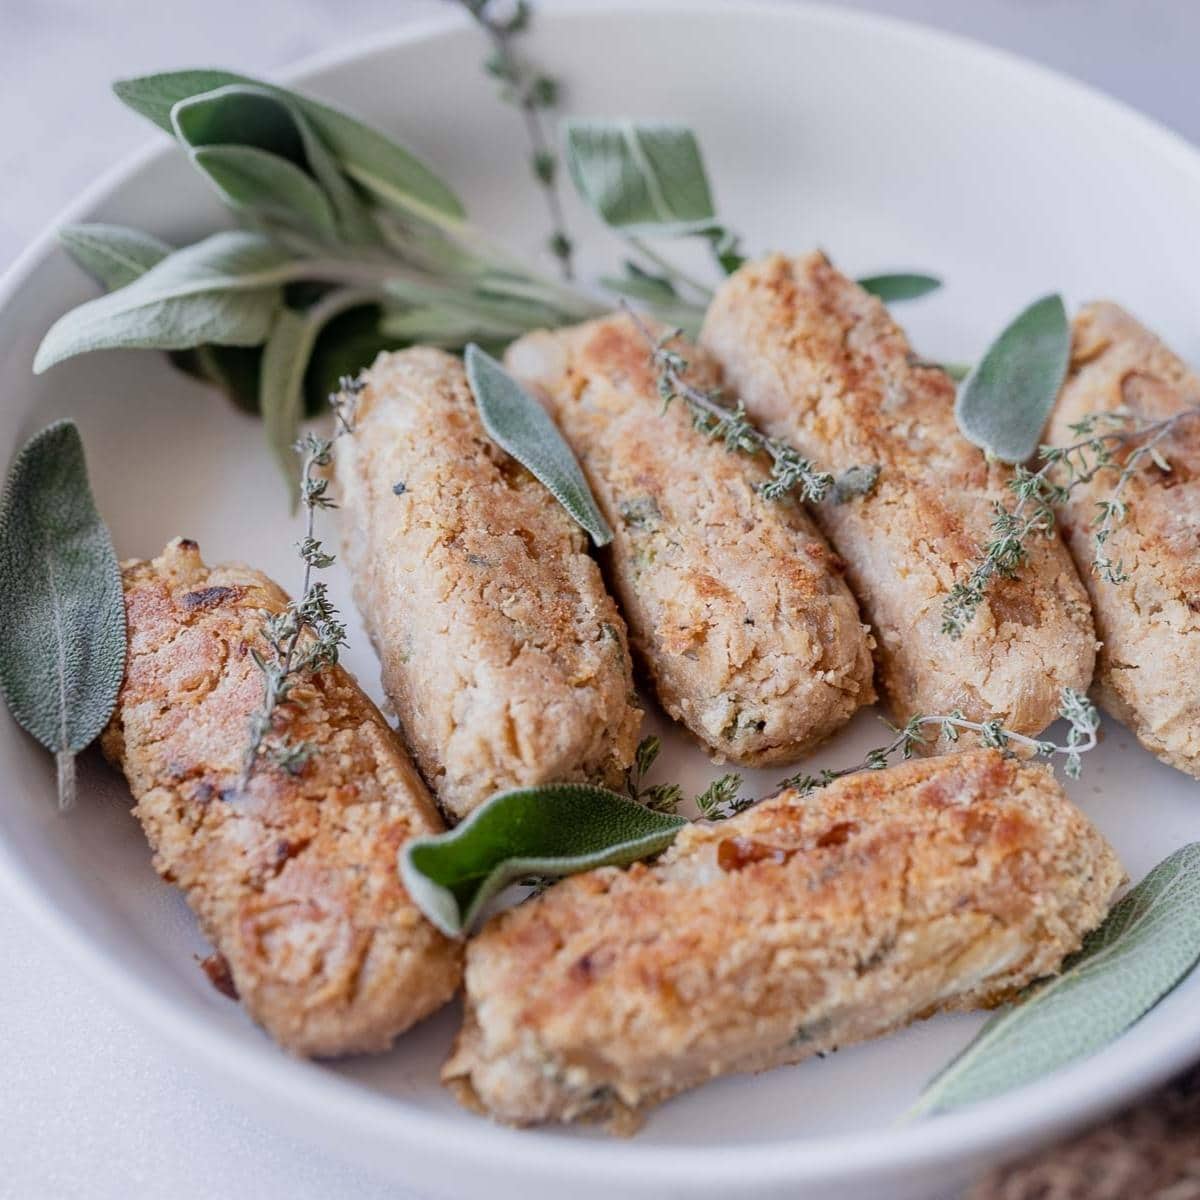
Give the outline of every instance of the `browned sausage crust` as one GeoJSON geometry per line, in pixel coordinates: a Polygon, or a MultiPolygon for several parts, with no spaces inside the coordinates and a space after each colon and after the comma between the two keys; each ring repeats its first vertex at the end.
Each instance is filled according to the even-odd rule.
{"type": "Polygon", "coordinates": [[[449,1000],[460,981],[460,952],[415,909],[398,879],[395,856],[404,840],[442,828],[425,790],[395,734],[348,674],[337,666],[296,684],[287,736],[313,745],[315,753],[296,775],[261,762],[244,795],[236,791],[252,714],[261,704],[264,680],[250,653],[267,651],[260,634],[264,612],[279,612],[287,602],[282,590],[260,573],[241,566],[205,567],[194,542],[176,539],[155,559],[123,564],[129,644],[126,678],[102,744],[106,755],[126,772],[159,875],[182,888],[206,935],[227,961],[236,990],[250,1014],[282,1045],[298,1054],[324,1056],[385,1049],[396,1035],[449,1000]]]}
{"type": "MultiPolygon", "coordinates": [[[[682,402],[663,410],[645,337],[627,316],[614,316],[563,330],[530,334],[509,347],[507,366],[542,398],[584,467],[594,494],[615,533],[606,555],[610,580],[627,620],[633,642],[665,708],[721,758],[752,766],[793,760],[842,726],[860,706],[874,701],[869,637],[835,559],[803,509],[792,500],[768,501],[755,490],[768,477],[764,464],[730,451],[695,428],[682,402]]],[[[703,389],[715,383],[715,366],[699,348],[679,341],[674,346],[690,361],[689,380],[703,389]]]]}
{"type": "Polygon", "coordinates": [[[495,791],[546,782],[594,779],[618,787],[634,754],[641,714],[634,695],[625,628],[579,529],[544,486],[486,436],[459,359],[436,349],[417,348],[378,357],[357,400],[353,434],[337,439],[336,464],[344,555],[354,577],[356,600],[382,663],[382,681],[427,781],[449,814],[462,818],[495,791]]]}
{"type": "Polygon", "coordinates": [[[788,791],[725,823],[690,825],[656,864],[596,870],[567,880],[533,900],[493,919],[467,948],[465,1024],[442,1077],[466,1103],[511,1123],[619,1118],[712,1077],[787,1063],[886,1032],[938,1009],[986,1006],[1056,969],[1103,917],[1124,873],[1108,844],[1066,797],[1048,769],[980,749],[852,775],[805,799],[788,791]]]}
{"type": "Polygon", "coordinates": [[[966,574],[989,539],[995,501],[1011,503],[1009,467],[990,463],[958,433],[954,417],[954,384],[942,370],[916,362],[904,334],[881,303],[839,272],[820,253],[794,259],[776,255],[742,268],[719,288],[701,335],[754,420],[837,474],[857,465],[878,465],[882,470],[872,494],[840,505],[826,502],[814,510],[815,519],[847,564],[847,577],[877,635],[880,682],[896,719],[960,709],[975,720],[1001,717],[1008,728],[1035,735],[1054,719],[1063,687],[1085,689],[1091,679],[1096,645],[1086,593],[1059,538],[1035,539],[1017,579],[995,581],[961,640],[954,640],[941,631],[943,602],[955,582],[966,574]]]}
{"type": "MultiPolygon", "coordinates": [[[[1178,424],[1158,447],[1171,468],[1167,473],[1150,464],[1130,477],[1121,494],[1129,509],[1103,548],[1113,563],[1121,562],[1129,579],[1119,584],[1106,582],[1090,568],[1096,553],[1093,537],[1098,500],[1112,495],[1118,471],[1105,471],[1073,491],[1061,514],[1064,535],[1090,592],[1101,647],[1094,689],[1101,704],[1133,731],[1145,747],[1169,764],[1200,778],[1200,420],[1192,418],[1178,424]]],[[[1070,427],[1091,414],[1124,409],[1152,422],[1200,405],[1200,379],[1150,331],[1113,303],[1086,306],[1075,320],[1070,374],[1051,421],[1048,440],[1061,446],[1080,440],[1070,427]]],[[[1114,456],[1123,465],[1128,450],[1114,456]]]]}

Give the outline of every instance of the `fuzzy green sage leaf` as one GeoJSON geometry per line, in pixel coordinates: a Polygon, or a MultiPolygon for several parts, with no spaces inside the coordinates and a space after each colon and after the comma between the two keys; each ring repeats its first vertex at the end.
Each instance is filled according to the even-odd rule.
{"type": "Polygon", "coordinates": [[[887,304],[920,298],[939,289],[942,285],[940,278],[918,273],[893,273],[859,278],[858,285],[887,304]]]}
{"type": "Polygon", "coordinates": [[[970,1104],[1016,1088],[1102,1048],[1123,1033],[1187,975],[1200,959],[1200,842],[1179,849],[1157,866],[1115,906],[1101,926],[1085,939],[1082,949],[1066,963],[1061,974],[1031,988],[1022,1002],[991,1018],[972,1043],[929,1084],[912,1113],[929,1113],[970,1104]]]}
{"type": "Polygon", "coordinates": [[[1042,298],[1021,312],[1001,333],[960,386],[955,411],[960,430],[967,439],[1001,461],[1021,464],[1033,456],[1065,375],[1070,354],[1070,328],[1063,301],[1057,294],[1042,298]]]}
{"type": "Polygon", "coordinates": [[[127,227],[96,223],[65,226],[58,233],[59,240],[72,259],[107,290],[112,291],[132,282],[169,255],[173,247],[153,236],[127,227]]]}
{"type": "Polygon", "coordinates": [[[681,125],[659,122],[636,123],[629,120],[574,119],[566,122],[566,160],[573,180],[581,195],[607,224],[629,235],[676,236],[709,232],[717,221],[712,196],[697,140],[691,130],[681,125]]]}
{"type": "Polygon", "coordinates": [[[39,373],[73,355],[99,349],[128,348],[185,349],[203,344],[256,345],[265,340],[282,299],[280,284],[290,279],[295,264],[287,252],[259,235],[246,232],[222,232],[169,255],[127,285],[69,311],[50,328],[37,351],[33,369],[39,373]]]}
{"type": "Polygon", "coordinates": [[[194,69],[162,73],[119,81],[113,85],[115,93],[124,103],[174,136],[172,109],[179,102],[232,85],[250,85],[297,105],[313,126],[320,139],[353,180],[383,202],[410,211],[460,218],[465,212],[460,200],[440,178],[411,152],[372,127],[344,113],[304,95],[253,78],[221,70],[194,69]]]}
{"type": "Polygon", "coordinates": [[[89,486],[82,443],[75,424],[59,420],[33,437],[15,457],[0,504],[0,584],[6,597],[5,620],[0,623],[0,688],[16,721],[57,757],[59,807],[68,808],[74,799],[74,755],[99,736],[114,709],[124,670],[126,641],[122,583],[109,532],[97,512],[89,486]]]}
{"type": "Polygon", "coordinates": [[[604,546],[612,540],[612,532],[600,511],[575,456],[542,406],[519,385],[494,358],[472,342],[465,350],[466,373],[485,429],[497,444],[521,463],[554,495],[570,515],[591,537],[595,545],[604,546]]]}
{"type": "Polygon", "coordinates": [[[437,927],[452,937],[462,935],[471,927],[486,902],[511,883],[531,875],[560,877],[602,866],[627,864],[663,850],[687,821],[683,817],[657,812],[593,784],[551,784],[504,792],[494,796],[451,832],[410,841],[399,853],[401,879],[414,902],[437,927]]]}

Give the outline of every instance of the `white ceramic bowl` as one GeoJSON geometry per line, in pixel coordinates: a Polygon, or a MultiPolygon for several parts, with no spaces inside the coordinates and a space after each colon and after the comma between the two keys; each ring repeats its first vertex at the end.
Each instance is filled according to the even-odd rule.
{"type": "MultiPolygon", "coordinates": [[[[1200,357],[1199,157],[1186,144],[1121,106],[1044,70],[955,38],[845,11],[747,4],[625,4],[543,13],[526,47],[563,77],[571,112],[682,117],[699,130],[723,213],[752,250],[823,248],[852,273],[911,266],[944,275],[946,290],[900,314],[926,354],[969,359],[1004,319],[1035,295],[1061,288],[1071,301],[1110,295],[1143,316],[1187,356],[1200,357]]],[[[80,807],[65,819],[55,811],[49,759],[5,718],[0,723],[0,760],[7,785],[0,811],[0,877],[43,929],[184,1052],[208,1064],[236,1100],[312,1139],[434,1194],[508,1196],[915,1196],[948,1189],[975,1169],[1094,1117],[1200,1055],[1200,976],[1181,987],[1116,1045],[1031,1087],[957,1114],[905,1127],[895,1121],[925,1079],[973,1034],[978,1017],[939,1018],[883,1041],[756,1078],[720,1081],[668,1104],[629,1142],[583,1132],[503,1130],[457,1108],[435,1082],[457,1015],[447,1010],[381,1058],[323,1067],[287,1059],[205,982],[192,957],[204,948],[180,896],[156,881],[123,784],[97,761],[85,762],[80,807]]],[[[70,414],[82,427],[98,499],[124,556],[153,553],[176,533],[196,537],[210,560],[246,558],[288,583],[295,575],[293,536],[256,425],[149,353],[86,356],[34,379],[29,370],[37,340],[55,317],[93,291],[46,235],[21,258],[0,289],[0,453],[55,417],[70,414]]],[[[531,254],[544,238],[519,126],[479,69],[480,38],[459,20],[445,20],[318,60],[290,78],[396,132],[429,157],[487,222],[531,254]]],[[[1073,794],[1116,845],[1134,878],[1200,830],[1197,784],[1148,757],[1113,723],[1073,794]]],[[[223,215],[203,184],[165,139],[103,181],[60,219],[121,220],[178,241],[203,231],[223,215]]],[[[620,246],[573,204],[586,270],[612,261],[620,246]]],[[[880,734],[866,715],[819,756],[819,763],[850,762],[880,734]]],[[[673,740],[668,771],[695,785],[713,773],[697,752],[673,740]]],[[[354,626],[349,665],[373,685],[377,668],[354,626]]],[[[750,780],[764,790],[780,771],[750,780]]],[[[333,583],[348,608],[345,579],[333,583]]]]}

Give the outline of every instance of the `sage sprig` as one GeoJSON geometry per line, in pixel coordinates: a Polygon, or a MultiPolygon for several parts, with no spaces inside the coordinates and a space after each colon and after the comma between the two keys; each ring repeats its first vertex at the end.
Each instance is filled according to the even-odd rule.
{"type": "Polygon", "coordinates": [[[934,1078],[911,1111],[912,1116],[961,1107],[1015,1089],[1094,1052],[1115,1040],[1179,983],[1200,961],[1200,843],[1191,843],[1172,854],[1121,900],[1056,977],[1033,985],[1018,1004],[994,1016],[965,1050],[934,1078]]]}
{"type": "Polygon", "coordinates": [[[168,255],[128,284],[80,306],[61,317],[46,334],[35,356],[34,371],[40,373],[68,357],[94,350],[133,347],[181,350],[209,343],[246,346],[264,342],[283,300],[282,286],[304,274],[283,249],[261,235],[248,232],[224,232],[168,255]]]}
{"type": "MultiPolygon", "coordinates": [[[[559,193],[559,159],[541,121],[558,96],[556,80],[519,59],[512,42],[530,19],[531,5],[522,0],[505,17],[494,12],[493,0],[461,0],[494,44],[489,68],[527,123],[534,173],[552,216],[552,248],[567,279],[546,278],[467,217],[462,201],[426,162],[375,128],[305,94],[225,70],[182,70],[119,81],[113,88],[123,102],[173,137],[242,227],[177,250],[139,232],[95,225],[64,230],[64,246],[110,293],[67,314],[50,329],[35,359],[39,372],[75,354],[110,348],[165,348],[179,368],[221,387],[240,408],[265,415],[269,443],[291,490],[295,462],[291,452],[303,415],[318,412],[336,377],[357,374],[381,350],[422,342],[458,349],[473,341],[495,348],[535,328],[554,327],[601,315],[605,305],[570,284],[572,250],[559,193]]],[[[655,243],[665,237],[700,237],[726,274],[742,264],[737,237],[718,219],[696,136],[679,124],[581,120],[568,124],[565,157],[582,196],[627,241],[633,255],[621,275],[603,275],[601,283],[665,322],[696,333],[712,288],[665,258],[655,243]]],[[[929,276],[878,276],[874,282],[898,299],[929,285],[929,276]]]]}
{"type": "Polygon", "coordinates": [[[569,514],[589,535],[596,546],[606,546],[612,539],[612,532],[593,497],[582,470],[565,440],[541,405],[514,380],[497,361],[475,344],[469,344],[464,352],[466,372],[485,430],[498,445],[528,469],[555,497],[569,514]]]}
{"type": "Polygon", "coordinates": [[[31,438],[14,459],[0,505],[0,584],[6,597],[5,620],[0,623],[0,688],[16,721],[56,756],[59,807],[69,809],[75,798],[74,756],[101,733],[113,711],[124,672],[126,649],[125,616],[121,579],[109,532],[98,514],[89,486],[82,442],[75,424],[59,420],[31,438]]]}
{"type": "Polygon", "coordinates": [[[355,373],[381,348],[422,341],[459,347],[472,340],[507,341],[531,329],[584,319],[604,311],[592,298],[552,278],[544,278],[469,221],[456,195],[417,156],[360,121],[299,93],[225,71],[182,71],[124,81],[115,87],[121,99],[171,134],[244,227],[174,251],[146,235],[91,226],[67,232],[64,239],[73,255],[112,292],[61,317],[42,342],[34,369],[41,371],[73,355],[99,349],[130,347],[170,349],[184,368],[225,385],[243,405],[250,387],[258,388],[250,403],[268,417],[270,443],[291,481],[294,465],[290,453],[304,409],[299,397],[314,390],[309,367],[320,343],[322,326],[350,313],[368,314],[369,336],[346,345],[358,358],[338,365],[355,373]],[[231,346],[258,353],[229,355],[231,346]]]}
{"type": "Polygon", "coordinates": [[[448,936],[460,936],[472,926],[486,903],[508,885],[529,876],[558,877],[598,867],[627,864],[663,850],[687,822],[685,818],[654,811],[609,790],[583,783],[543,785],[496,794],[452,831],[408,842],[399,854],[400,876],[412,900],[431,921],[448,936]]]}

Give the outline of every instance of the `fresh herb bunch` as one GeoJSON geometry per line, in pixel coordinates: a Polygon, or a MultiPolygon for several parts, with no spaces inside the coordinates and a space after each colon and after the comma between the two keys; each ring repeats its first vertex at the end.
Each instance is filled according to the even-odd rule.
{"type": "Polygon", "coordinates": [[[1194,407],[1152,422],[1124,410],[1094,414],[1069,427],[1078,439],[1065,447],[1043,446],[1039,450],[1040,468],[1034,472],[1018,464],[1008,485],[1017,500],[1011,508],[999,501],[994,506],[992,538],[966,578],[953,586],[943,605],[943,632],[958,639],[974,617],[994,577],[1014,578],[1027,560],[1032,538],[1052,536],[1056,528],[1056,511],[1078,487],[1089,483],[1103,472],[1116,472],[1110,495],[1097,502],[1092,569],[1102,580],[1117,585],[1127,580],[1122,562],[1113,563],[1105,548],[1115,528],[1127,517],[1127,506],[1121,495],[1133,475],[1151,463],[1168,472],[1170,468],[1159,447],[1178,425],[1200,415],[1200,407],[1194,407]],[[1118,451],[1128,448],[1129,452],[1119,461],[1118,451]]]}
{"type": "MultiPolygon", "coordinates": [[[[494,349],[535,328],[555,327],[600,315],[609,307],[598,295],[542,273],[468,218],[461,200],[428,164],[378,130],[302,93],[221,70],[184,70],[119,81],[116,96],[174,138],[241,226],[178,249],[139,231],[97,224],[62,229],[63,247],[110,292],[65,314],[46,334],[34,363],[39,372],[69,357],[101,348],[165,349],[178,367],[223,389],[242,409],[260,412],[290,491],[297,464],[292,451],[303,416],[318,413],[335,379],[368,366],[378,352],[420,342],[458,349],[473,341],[494,349]]],[[[700,237],[727,272],[741,263],[734,236],[717,218],[695,135],[683,126],[614,120],[568,121],[565,154],[571,177],[585,200],[641,261],[598,283],[670,324],[696,330],[712,289],[665,259],[653,240],[700,237]]],[[[555,255],[566,274],[571,272],[572,248],[563,223],[557,160],[541,121],[558,94],[552,78],[519,62],[511,42],[530,20],[527,2],[501,18],[490,0],[462,0],[494,42],[492,69],[527,119],[537,179],[550,205],[555,255]]],[[[937,282],[928,276],[880,276],[895,299],[911,298],[937,282]]]]}
{"type": "Polygon", "coordinates": [[[708,437],[721,441],[729,452],[753,455],[764,453],[771,459],[770,478],[757,487],[765,499],[777,500],[794,493],[804,502],[820,503],[834,485],[833,475],[817,469],[814,463],[783,442],[766,436],[749,422],[740,401],[732,409],[725,404],[719,389],[705,391],[687,382],[688,361],[671,344],[683,331],[676,329],[656,339],[645,323],[623,300],[622,306],[646,341],[658,376],[658,390],[665,409],[676,400],[683,402],[691,413],[694,426],[708,437]]]}
{"type": "Polygon", "coordinates": [[[532,173],[544,197],[551,226],[548,248],[558,260],[563,279],[573,280],[573,243],[568,233],[559,186],[559,157],[543,125],[542,115],[558,103],[560,88],[555,78],[532,68],[514,51],[513,42],[516,36],[528,28],[533,11],[527,0],[518,0],[505,15],[498,15],[499,3],[495,0],[454,0],[466,9],[486,34],[493,50],[484,65],[487,72],[501,82],[501,98],[518,108],[522,116],[530,146],[532,173]]]}
{"type": "Polygon", "coordinates": [[[978,722],[967,720],[958,709],[946,715],[915,715],[901,728],[890,726],[896,736],[885,745],[870,750],[861,761],[845,768],[824,770],[817,774],[799,773],[780,781],[780,789],[793,788],[805,794],[845,776],[864,770],[880,770],[886,768],[897,755],[906,760],[929,741],[926,730],[935,729],[951,743],[957,743],[962,731],[976,732],[984,746],[1004,750],[1018,744],[1042,757],[1065,756],[1064,773],[1071,779],[1079,778],[1082,767],[1081,756],[1098,746],[1099,712],[1083,693],[1070,688],[1063,688],[1058,716],[1070,723],[1065,744],[1029,737],[1005,728],[999,719],[978,722]]]}
{"type": "Polygon", "coordinates": [[[304,565],[301,595],[279,612],[266,616],[262,633],[270,651],[265,655],[252,648],[251,656],[264,677],[263,702],[251,717],[249,740],[239,781],[239,791],[244,793],[259,762],[266,757],[273,765],[296,775],[302,770],[314,751],[309,743],[292,741],[278,731],[281,707],[292,701],[292,691],[301,680],[338,663],[340,650],[346,643],[346,629],[328,595],[326,583],[313,579],[313,572],[330,567],[336,559],[316,537],[315,522],[317,511],[337,507],[328,493],[328,480],[322,472],[331,464],[334,439],[352,431],[353,404],[363,385],[360,380],[344,378],[341,392],[329,398],[337,421],[333,440],[309,433],[296,445],[303,458],[299,494],[305,513],[305,534],[297,548],[304,565]]]}

